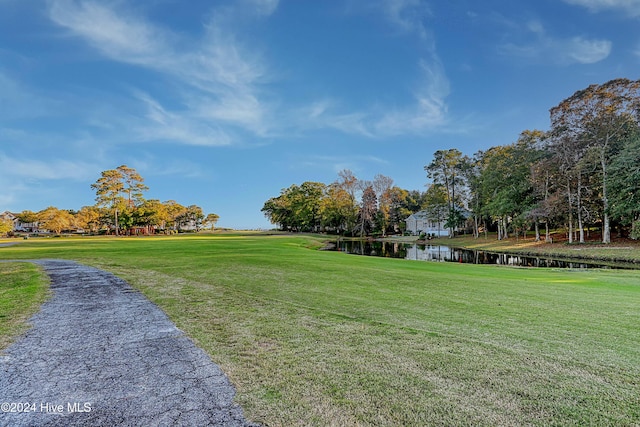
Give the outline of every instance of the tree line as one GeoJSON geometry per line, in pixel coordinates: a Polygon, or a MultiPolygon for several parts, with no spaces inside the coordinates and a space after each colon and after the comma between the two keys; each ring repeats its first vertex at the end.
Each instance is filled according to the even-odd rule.
{"type": "Polygon", "coordinates": [[[595,84],[577,92],[550,109],[550,127],[548,131],[524,130],[515,142],[505,145],[497,145],[469,156],[454,148],[436,151],[431,162],[424,167],[430,181],[425,192],[410,192],[394,187],[390,178],[379,176],[372,182],[358,180],[348,171],[343,171],[337,181],[329,185],[309,182],[284,189],[280,196],[268,200],[262,210],[271,221],[287,231],[318,231],[323,230],[357,234],[380,233],[402,229],[403,220],[414,211],[425,210],[432,221],[443,222],[452,230],[463,225],[468,226],[477,238],[482,231],[495,230],[498,240],[533,230],[538,241],[543,237],[550,242],[552,229],[564,229],[570,243],[584,242],[593,229],[598,229],[603,243],[610,243],[612,228],[635,239],[640,238],[640,80],[616,79],[600,85],[595,84]]]}
{"type": "Polygon", "coordinates": [[[541,239],[540,227],[544,226],[544,239],[550,240],[550,229],[564,229],[570,243],[577,242],[584,243],[592,229],[598,229],[602,243],[611,243],[611,228],[616,228],[619,234],[627,233],[633,239],[640,239],[640,80],[616,79],[600,85],[593,85],[572,95],[550,110],[551,125],[549,131],[527,130],[522,132],[516,142],[479,151],[472,157],[465,156],[457,149],[436,151],[432,162],[424,168],[432,181],[428,190],[442,193],[443,216],[453,225],[460,222],[458,206],[466,206],[472,215],[474,232],[477,237],[481,229],[495,228],[498,240],[534,229],[537,241],[541,239]]]}
{"type": "Polygon", "coordinates": [[[282,230],[302,232],[317,232],[324,231],[347,235],[357,235],[361,236],[375,234],[385,235],[390,232],[402,232],[405,227],[404,219],[413,212],[421,209],[425,204],[425,194],[418,191],[409,191],[395,186],[392,178],[379,174],[372,180],[360,180],[348,169],[339,172],[337,181],[329,184],[318,182],[305,182],[300,185],[295,184],[282,190],[280,195],[265,202],[262,211],[271,222],[278,225],[282,230]]]}
{"type": "Polygon", "coordinates": [[[184,206],[173,200],[162,202],[156,199],[144,199],[144,192],[148,190],[143,178],[135,169],[123,165],[113,169],[101,172],[101,176],[91,187],[96,193],[96,204],[92,206],[84,206],[79,211],[61,209],[51,206],[38,212],[26,210],[17,215],[18,220],[25,224],[37,224],[38,229],[44,229],[59,234],[65,231],[74,231],[81,230],[92,233],[102,232],[115,235],[137,233],[150,234],[157,231],[166,232],[175,232],[187,229],[198,231],[205,225],[212,229],[220,216],[214,213],[204,214],[203,209],[196,205],[184,206]]]}

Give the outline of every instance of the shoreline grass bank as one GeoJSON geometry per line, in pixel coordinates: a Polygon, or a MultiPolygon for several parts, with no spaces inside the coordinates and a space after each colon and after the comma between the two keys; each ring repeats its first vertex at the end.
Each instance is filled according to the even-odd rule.
{"type": "Polygon", "coordinates": [[[503,240],[497,240],[493,234],[486,237],[482,235],[477,239],[469,235],[450,238],[441,238],[429,240],[425,244],[440,244],[455,247],[503,253],[515,253],[530,256],[552,257],[556,258],[635,263],[640,264],[640,242],[627,239],[615,239],[611,244],[605,244],[595,241],[589,241],[583,244],[577,243],[570,244],[565,240],[555,238],[554,243],[548,243],[543,240],[536,242],[534,237],[518,238],[511,237],[503,240]]]}

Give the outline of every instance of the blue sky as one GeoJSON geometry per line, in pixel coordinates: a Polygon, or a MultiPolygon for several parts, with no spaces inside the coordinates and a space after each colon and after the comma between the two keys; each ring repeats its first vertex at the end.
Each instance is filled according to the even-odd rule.
{"type": "Polygon", "coordinates": [[[423,169],[437,149],[457,148],[467,154],[515,141],[523,129],[549,129],[549,109],[581,88],[620,77],[637,79],[640,66],[640,0],[421,1],[417,0],[248,0],[226,1],[202,0],[0,0],[0,211],[40,210],[50,205],[72,210],[95,203],[91,186],[103,171],[124,164],[138,169],[150,188],[145,197],[198,205],[221,216],[218,225],[236,228],[271,227],[260,211],[265,201],[290,185],[307,181],[333,182],[341,169],[351,169],[359,179],[372,179],[378,173],[389,176],[400,188],[424,190],[427,179],[423,169]]]}

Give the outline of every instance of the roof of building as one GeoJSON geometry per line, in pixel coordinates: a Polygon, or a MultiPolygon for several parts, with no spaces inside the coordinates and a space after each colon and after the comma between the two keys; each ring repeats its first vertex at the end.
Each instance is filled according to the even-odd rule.
{"type": "Polygon", "coordinates": [[[16,219],[18,214],[10,212],[11,211],[5,211],[1,213],[0,212],[0,217],[4,218],[13,219],[11,220],[16,219]]]}
{"type": "Polygon", "coordinates": [[[421,211],[411,214],[408,218],[407,216],[407,220],[411,218],[414,219],[428,219],[429,216],[427,211],[425,210],[421,210],[421,211]]]}

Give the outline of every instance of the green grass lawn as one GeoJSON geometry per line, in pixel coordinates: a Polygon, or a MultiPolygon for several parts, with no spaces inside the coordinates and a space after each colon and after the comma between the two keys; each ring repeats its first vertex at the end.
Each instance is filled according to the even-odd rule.
{"type": "MultiPolygon", "coordinates": [[[[0,351],[6,348],[11,342],[28,328],[27,319],[37,311],[41,303],[46,299],[48,278],[34,265],[20,262],[0,263],[0,351]]],[[[3,255],[0,251],[0,260],[3,255]]]]}
{"type": "MultiPolygon", "coordinates": [[[[640,425],[640,271],[562,271],[422,262],[356,256],[316,250],[321,240],[303,236],[262,236],[249,234],[152,238],[33,239],[12,247],[0,248],[0,258],[70,258],[114,272],[130,282],[156,303],[224,369],[238,390],[237,401],[251,420],[273,425],[640,425]]],[[[6,264],[0,263],[0,272],[6,272],[6,264]]]]}

